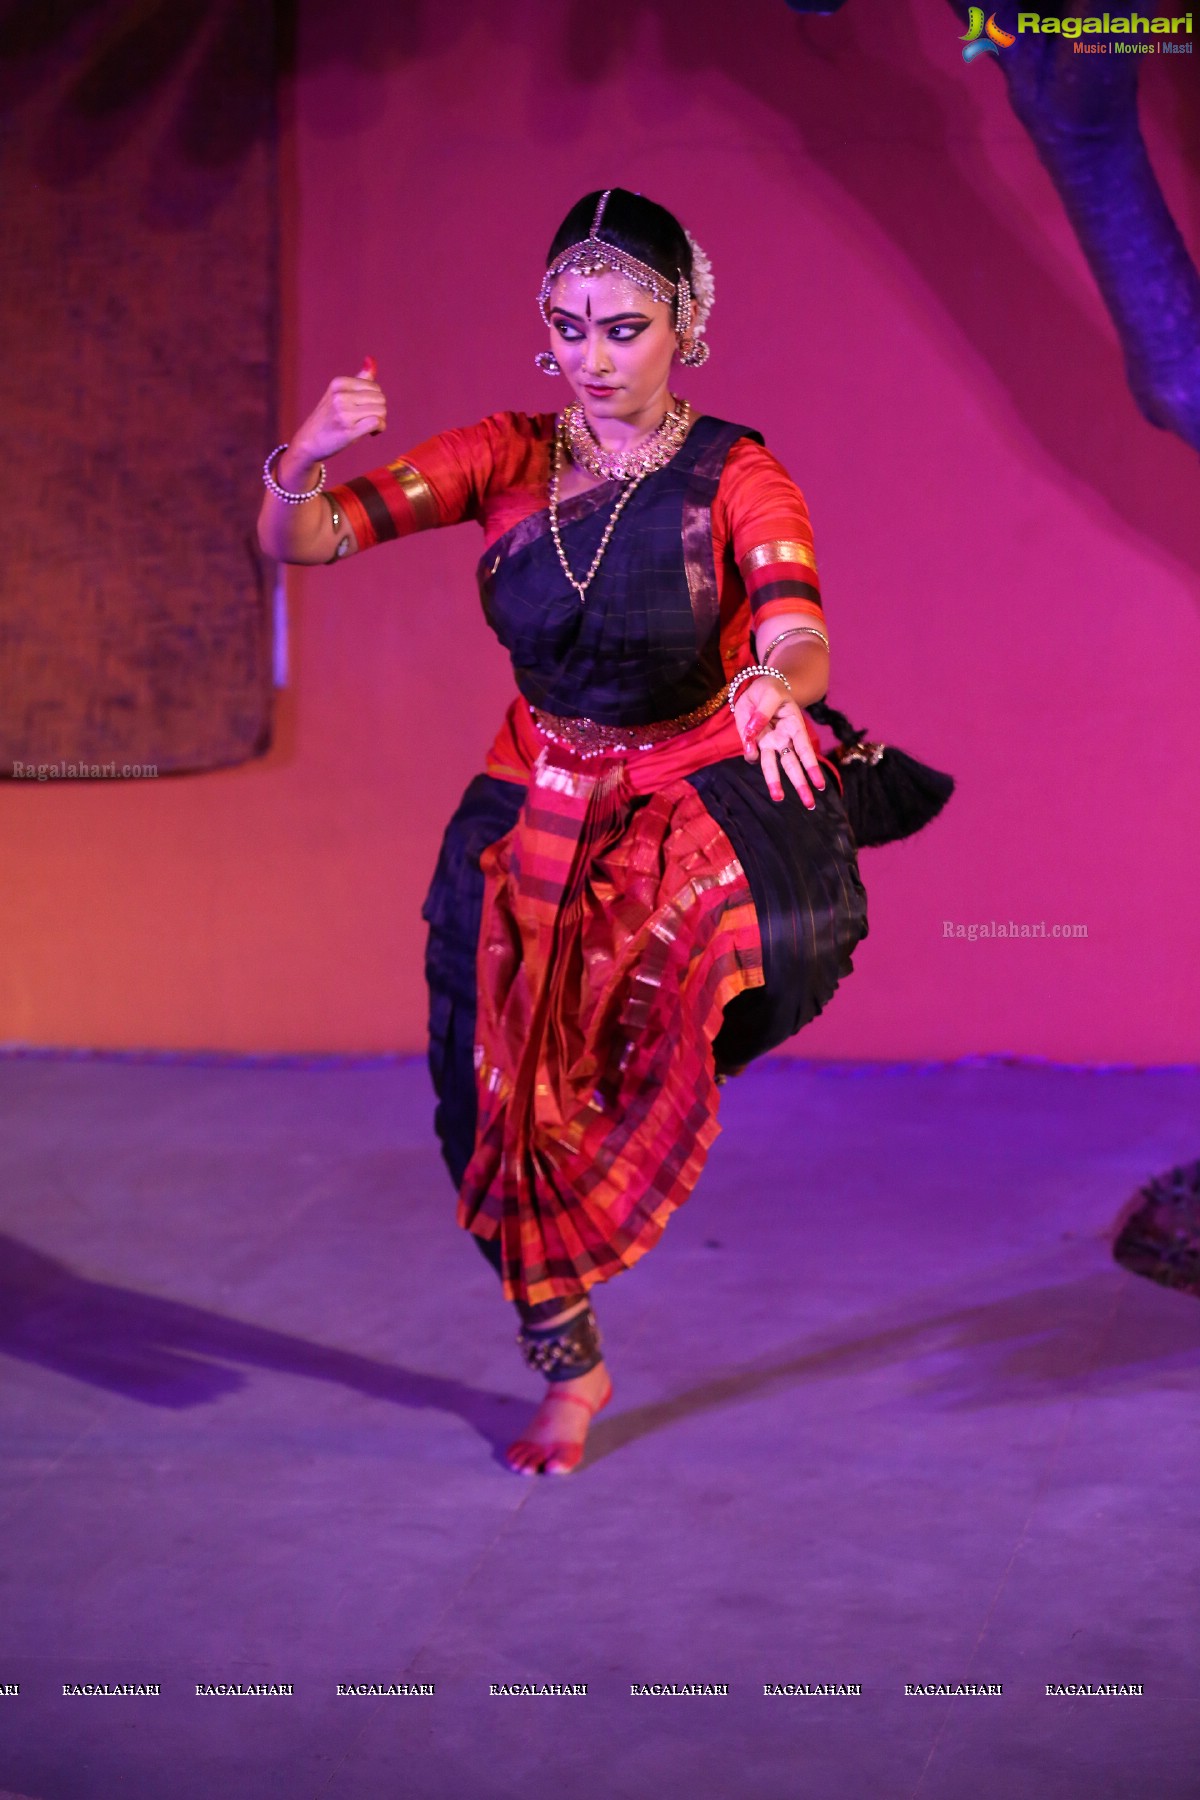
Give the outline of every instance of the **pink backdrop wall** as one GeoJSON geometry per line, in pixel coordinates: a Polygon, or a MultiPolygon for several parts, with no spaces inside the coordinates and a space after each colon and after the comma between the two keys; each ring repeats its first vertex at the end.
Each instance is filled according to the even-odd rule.
{"type": "MultiPolygon", "coordinates": [[[[619,182],[674,207],[713,257],[717,288],[710,365],[679,382],[696,404],[760,428],[809,497],[833,635],[833,699],[859,723],[957,774],[960,790],[944,818],[917,840],[862,855],[872,922],[852,979],[792,1048],[799,1054],[905,1058],[1003,1050],[1082,1060],[1185,1061],[1197,1056],[1194,996],[1200,952],[1195,764],[1200,473],[1193,453],[1142,422],[1127,394],[1114,336],[1048,181],[1007,106],[998,69],[962,63],[955,20],[941,0],[856,0],[836,19],[799,21],[777,0],[701,6],[617,0],[601,8],[543,0],[373,2],[352,10],[303,4],[289,156],[287,332],[292,379],[283,436],[334,375],[376,355],[394,421],[387,437],[341,459],[339,478],[496,408],[553,405],[560,390],[531,366],[543,338],[533,302],[545,245],[565,208],[588,188],[619,182]],[[1085,925],[1085,940],[947,942],[944,920],[1085,925]]],[[[194,780],[4,791],[2,1037],[35,1043],[359,1050],[424,1047],[421,902],[443,826],[513,692],[505,658],[483,625],[471,579],[479,533],[469,525],[290,578],[292,665],[275,750],[259,763],[194,780]]],[[[1146,133],[1192,251],[1200,251],[1200,71],[1165,59],[1143,69],[1146,133]]]]}

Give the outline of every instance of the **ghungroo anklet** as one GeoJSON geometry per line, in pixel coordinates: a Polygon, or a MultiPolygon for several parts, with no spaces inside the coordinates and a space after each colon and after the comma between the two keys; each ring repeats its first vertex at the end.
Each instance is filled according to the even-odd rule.
{"type": "Polygon", "coordinates": [[[552,1382],[570,1380],[587,1373],[602,1361],[601,1339],[595,1316],[590,1305],[563,1324],[539,1328],[523,1326],[516,1339],[526,1364],[552,1382]]]}

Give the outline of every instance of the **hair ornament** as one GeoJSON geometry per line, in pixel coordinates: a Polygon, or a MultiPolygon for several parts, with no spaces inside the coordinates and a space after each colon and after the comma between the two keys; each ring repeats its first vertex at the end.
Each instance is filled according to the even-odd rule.
{"type": "Polygon", "coordinates": [[[685,228],[685,235],[692,251],[693,263],[691,287],[694,306],[693,329],[697,337],[703,334],[715,297],[715,286],[710,258],[685,228]]]}

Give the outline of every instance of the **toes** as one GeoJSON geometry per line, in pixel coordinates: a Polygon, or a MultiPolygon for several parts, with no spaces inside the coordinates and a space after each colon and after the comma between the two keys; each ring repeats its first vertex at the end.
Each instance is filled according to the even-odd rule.
{"type": "Polygon", "coordinates": [[[517,1440],[505,1451],[505,1460],[511,1471],[524,1475],[550,1474],[563,1475],[570,1473],[579,1465],[583,1454],[583,1445],[542,1445],[526,1440],[517,1440]]]}
{"type": "Polygon", "coordinates": [[[509,1446],[505,1453],[505,1459],[510,1469],[521,1474],[534,1474],[538,1472],[537,1447],[527,1441],[519,1440],[509,1446]]]}
{"type": "Polygon", "coordinates": [[[543,1472],[550,1474],[564,1475],[573,1471],[578,1465],[582,1456],[582,1449],[567,1451],[556,1451],[551,1459],[547,1460],[543,1472]]]}

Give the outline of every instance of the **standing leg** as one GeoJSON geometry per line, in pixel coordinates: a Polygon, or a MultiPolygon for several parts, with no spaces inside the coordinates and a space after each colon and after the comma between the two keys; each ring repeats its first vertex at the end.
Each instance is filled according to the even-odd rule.
{"type": "MultiPolygon", "coordinates": [[[[585,1292],[577,1298],[564,1298],[535,1304],[515,1303],[521,1326],[516,1340],[527,1365],[547,1378],[547,1392],[524,1433],[507,1448],[506,1461],[515,1472],[528,1475],[569,1473],[579,1465],[592,1417],[612,1398],[613,1386],[604,1362],[598,1325],[585,1292]]],[[[495,1242],[474,1238],[481,1251],[499,1272],[499,1252],[495,1242]]]]}
{"type": "Polygon", "coordinates": [[[569,1473],[580,1464],[591,1419],[612,1398],[613,1386],[604,1362],[596,1318],[585,1295],[579,1301],[545,1303],[560,1308],[554,1316],[534,1326],[527,1315],[546,1308],[520,1308],[524,1320],[517,1342],[529,1367],[547,1376],[546,1394],[522,1435],[507,1448],[506,1461],[515,1472],[527,1475],[569,1473]]]}

